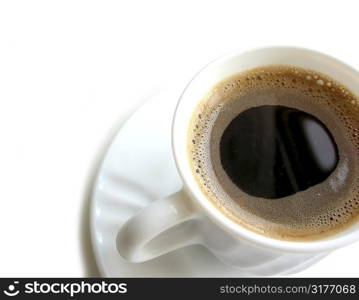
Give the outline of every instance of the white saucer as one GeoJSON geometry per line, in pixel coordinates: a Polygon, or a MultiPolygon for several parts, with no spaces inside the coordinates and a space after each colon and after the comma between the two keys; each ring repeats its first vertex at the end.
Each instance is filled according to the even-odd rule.
{"type": "MultiPolygon", "coordinates": [[[[126,262],[117,251],[115,243],[117,233],[119,229],[133,214],[153,201],[168,195],[180,189],[182,184],[173,160],[171,146],[171,123],[173,114],[180,92],[175,89],[167,89],[149,99],[122,127],[109,148],[101,166],[94,188],[92,200],[90,221],[91,227],[91,236],[96,260],[102,276],[109,277],[247,277],[251,275],[240,270],[224,265],[214,256],[202,246],[193,246],[181,249],[148,262],[136,264],[126,262]]],[[[290,272],[294,273],[305,268],[313,263],[314,259],[290,272]]]]}

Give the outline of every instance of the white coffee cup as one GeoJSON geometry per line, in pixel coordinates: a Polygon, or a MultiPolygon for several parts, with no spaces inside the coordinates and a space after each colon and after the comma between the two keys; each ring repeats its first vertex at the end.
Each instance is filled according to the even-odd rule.
{"type": "Polygon", "coordinates": [[[358,72],[345,64],[329,56],[313,51],[299,48],[285,47],[271,47],[253,50],[245,53],[235,53],[220,58],[209,64],[196,74],[187,86],[179,100],[173,121],[172,136],[172,147],[178,171],[183,181],[183,187],[181,191],[162,199],[155,201],[150,205],[142,210],[124,224],[117,236],[117,247],[122,257],[131,262],[143,262],[183,247],[195,244],[203,245],[223,262],[228,265],[239,268],[258,275],[271,275],[295,272],[312,264],[331,251],[351,243],[359,239],[359,222],[337,234],[321,240],[298,242],[279,240],[267,237],[249,230],[239,225],[220,212],[207,198],[198,185],[190,165],[190,160],[188,156],[188,132],[191,117],[198,103],[215,84],[230,76],[259,66],[284,64],[296,66],[326,74],[351,90],[355,95],[359,96],[359,76],[358,72]]]}

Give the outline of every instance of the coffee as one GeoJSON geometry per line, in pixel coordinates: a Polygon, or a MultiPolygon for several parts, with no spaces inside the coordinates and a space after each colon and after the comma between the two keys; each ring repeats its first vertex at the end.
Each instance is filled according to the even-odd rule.
{"type": "MultiPolygon", "coordinates": [[[[331,174],[338,162],[337,146],[329,131],[322,122],[312,115],[296,109],[277,105],[264,105],[251,108],[241,113],[233,119],[223,132],[220,143],[220,153],[221,165],[232,182],[243,191],[252,196],[275,199],[285,197],[306,189],[325,180],[331,174]]],[[[252,98],[253,102],[259,96],[254,94],[252,98]]]]}
{"type": "Polygon", "coordinates": [[[217,84],[200,103],[192,118],[189,134],[189,153],[193,172],[200,187],[214,205],[229,218],[248,229],[270,237],[287,240],[319,239],[340,232],[359,219],[359,99],[342,85],[323,74],[291,66],[269,66],[255,69],[235,75],[217,84]]]}

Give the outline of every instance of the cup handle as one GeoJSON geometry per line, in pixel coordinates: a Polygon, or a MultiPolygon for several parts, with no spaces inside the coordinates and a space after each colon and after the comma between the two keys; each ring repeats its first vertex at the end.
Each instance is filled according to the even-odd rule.
{"type": "Polygon", "coordinates": [[[183,247],[198,243],[199,237],[196,228],[196,222],[188,222],[197,219],[197,215],[186,194],[183,189],[174,194],[156,201],[140,211],[123,225],[117,236],[117,248],[122,257],[131,262],[137,263],[146,261],[183,247]]]}

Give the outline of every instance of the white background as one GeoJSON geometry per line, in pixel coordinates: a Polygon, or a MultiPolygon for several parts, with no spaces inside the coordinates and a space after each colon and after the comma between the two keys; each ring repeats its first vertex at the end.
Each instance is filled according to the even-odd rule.
{"type": "MultiPolygon", "coordinates": [[[[333,55],[359,69],[358,18],[358,1],[238,1],[150,1],[0,1],[0,250],[0,276],[98,276],[93,260],[88,233],[88,203],[92,180],[104,151],[123,121],[145,100],[146,96],[182,74],[192,74],[200,67],[219,55],[235,49],[244,49],[268,45],[291,45],[307,47],[333,55]]],[[[298,275],[302,276],[359,276],[359,242],[331,255],[317,265],[298,275]]]]}

